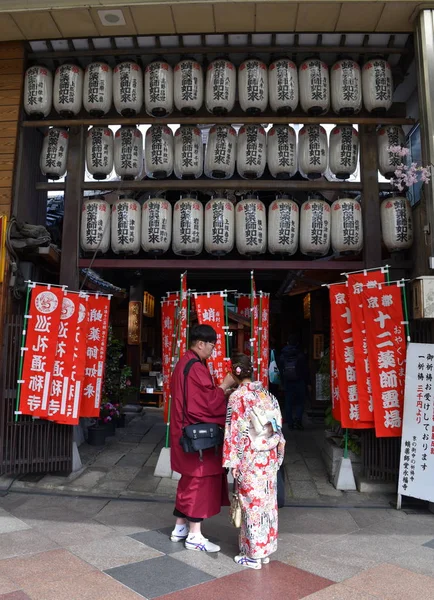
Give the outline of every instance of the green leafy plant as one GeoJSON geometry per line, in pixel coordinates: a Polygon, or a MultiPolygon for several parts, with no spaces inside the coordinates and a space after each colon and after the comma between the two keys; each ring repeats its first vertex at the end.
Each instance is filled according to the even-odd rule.
{"type": "Polygon", "coordinates": [[[111,324],[109,328],[107,349],[105,367],[105,374],[103,392],[103,400],[119,406],[120,409],[126,402],[138,389],[130,385],[132,372],[128,365],[122,364],[122,359],[124,355],[124,347],[122,342],[114,336],[111,324]]]}

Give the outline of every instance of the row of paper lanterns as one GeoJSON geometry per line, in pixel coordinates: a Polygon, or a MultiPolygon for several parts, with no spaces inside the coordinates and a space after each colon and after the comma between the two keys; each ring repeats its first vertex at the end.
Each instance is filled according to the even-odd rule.
{"type": "MultiPolygon", "coordinates": [[[[81,225],[81,247],[84,252],[105,253],[111,248],[115,254],[137,254],[141,247],[145,252],[155,255],[164,254],[172,247],[174,254],[182,256],[198,256],[203,250],[212,255],[221,256],[231,252],[235,245],[239,254],[250,256],[265,254],[267,250],[272,254],[293,255],[298,249],[307,256],[326,256],[332,247],[334,253],[359,253],[363,247],[363,230],[361,204],[353,198],[339,198],[331,206],[323,199],[313,197],[303,203],[301,207],[293,200],[285,196],[279,196],[269,205],[268,214],[264,204],[256,195],[249,195],[234,206],[226,197],[211,198],[204,207],[194,194],[178,199],[173,208],[167,199],[159,197],[150,197],[142,205],[131,197],[121,196],[112,205],[100,198],[87,199],[83,202],[81,225]]],[[[413,240],[413,232],[411,206],[405,197],[390,197],[381,203],[381,216],[383,241],[389,251],[409,249],[413,240]]]]}
{"type": "Polygon", "coordinates": [[[277,59],[269,67],[260,60],[252,58],[244,61],[237,70],[233,63],[223,58],[211,62],[204,77],[202,66],[197,61],[188,59],[180,61],[174,69],[164,60],[154,61],[145,68],[144,77],[141,67],[133,61],[123,61],[113,69],[104,62],[93,62],[83,71],[77,64],[65,63],[57,68],[53,79],[52,73],[45,66],[32,66],[25,72],[24,109],[30,117],[41,118],[49,115],[53,105],[56,112],[65,117],[77,116],[83,106],[93,116],[100,117],[108,113],[113,103],[117,112],[126,118],[139,114],[144,104],[147,114],[156,117],[167,117],[175,108],[185,114],[195,114],[204,104],[211,114],[224,115],[230,113],[234,107],[237,93],[241,109],[248,114],[259,114],[265,111],[269,103],[272,111],[281,114],[291,114],[300,104],[303,111],[318,116],[329,111],[330,105],[336,114],[348,116],[360,112],[363,102],[367,112],[385,112],[392,106],[393,82],[390,65],[380,56],[366,62],[362,70],[356,61],[346,58],[338,61],[330,68],[318,58],[305,59],[298,68],[294,62],[286,58],[277,59]]]}

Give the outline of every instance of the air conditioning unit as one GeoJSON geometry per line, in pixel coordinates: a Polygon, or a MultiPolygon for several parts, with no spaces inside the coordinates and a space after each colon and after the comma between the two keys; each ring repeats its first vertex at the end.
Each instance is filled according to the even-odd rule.
{"type": "Polygon", "coordinates": [[[423,276],[412,281],[412,297],[413,319],[434,319],[434,276],[423,276]]]}

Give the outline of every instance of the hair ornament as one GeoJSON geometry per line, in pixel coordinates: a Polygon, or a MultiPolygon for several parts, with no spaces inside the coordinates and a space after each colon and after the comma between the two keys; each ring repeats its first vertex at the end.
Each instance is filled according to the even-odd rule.
{"type": "Polygon", "coordinates": [[[238,365],[235,369],[235,371],[236,375],[240,375],[242,371],[242,368],[239,366],[238,365]]]}

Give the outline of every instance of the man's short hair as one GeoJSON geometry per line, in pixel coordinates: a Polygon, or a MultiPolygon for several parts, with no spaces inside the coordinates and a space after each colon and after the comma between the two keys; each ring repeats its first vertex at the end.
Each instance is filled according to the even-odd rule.
{"type": "Polygon", "coordinates": [[[190,345],[194,345],[196,342],[200,341],[212,343],[216,343],[217,339],[217,335],[215,330],[209,325],[197,325],[192,328],[190,335],[190,345]]]}

